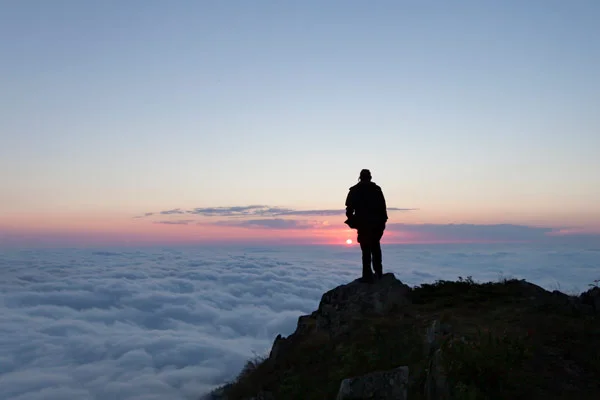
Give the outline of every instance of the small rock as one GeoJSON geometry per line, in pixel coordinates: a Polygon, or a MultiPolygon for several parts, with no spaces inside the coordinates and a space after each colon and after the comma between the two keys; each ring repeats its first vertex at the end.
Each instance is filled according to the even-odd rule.
{"type": "Polygon", "coordinates": [[[388,400],[405,400],[407,397],[407,387],[409,372],[408,366],[402,366],[392,370],[384,371],[377,371],[358,377],[344,379],[341,383],[339,391],[336,400],[363,400],[367,399],[388,400]]]}
{"type": "Polygon", "coordinates": [[[442,365],[442,349],[437,349],[431,358],[427,374],[425,390],[427,400],[442,400],[449,399],[450,397],[446,374],[442,365]]]}
{"type": "Polygon", "coordinates": [[[440,323],[439,320],[434,320],[431,325],[427,330],[425,336],[425,340],[424,353],[426,357],[432,356],[435,351],[440,348],[442,342],[443,336],[451,334],[453,328],[448,324],[444,323],[440,323]]]}
{"type": "Polygon", "coordinates": [[[594,310],[592,304],[584,304],[581,297],[568,295],[556,290],[551,293],[550,300],[551,304],[561,310],[579,313],[588,314],[594,314],[594,310]]]}
{"type": "Polygon", "coordinates": [[[515,282],[514,285],[516,285],[517,290],[518,294],[524,297],[528,297],[530,300],[534,300],[540,297],[548,294],[549,292],[539,286],[529,282],[523,279],[515,282]]]}
{"type": "Polygon", "coordinates": [[[591,306],[596,313],[600,313],[600,287],[594,287],[581,294],[580,298],[582,304],[586,305],[591,306]]]}

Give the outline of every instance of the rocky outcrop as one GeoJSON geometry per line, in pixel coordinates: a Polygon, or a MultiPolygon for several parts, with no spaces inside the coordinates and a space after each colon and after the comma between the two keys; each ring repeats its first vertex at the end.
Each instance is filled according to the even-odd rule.
{"type": "Polygon", "coordinates": [[[345,285],[340,286],[325,293],[322,297],[317,311],[312,316],[316,322],[316,329],[328,332],[332,337],[343,333],[352,328],[352,324],[368,315],[384,315],[397,308],[410,303],[409,296],[410,288],[395,278],[393,273],[385,273],[380,280],[372,284],[361,282],[357,280],[345,285]]]}
{"type": "Polygon", "coordinates": [[[336,400],[364,400],[368,399],[385,400],[403,400],[407,399],[407,388],[409,373],[409,369],[406,365],[387,371],[377,371],[358,377],[349,378],[342,381],[340,387],[336,400]]]}
{"type": "MultiPolygon", "coordinates": [[[[333,338],[350,331],[356,323],[361,323],[366,316],[382,316],[410,303],[409,294],[411,289],[400,281],[396,279],[393,273],[387,273],[374,283],[364,283],[358,279],[347,284],[339,286],[323,294],[317,310],[311,314],[300,316],[294,333],[287,337],[279,335],[275,338],[267,362],[275,363],[285,358],[287,352],[293,346],[296,339],[318,332],[323,333],[333,338]]],[[[381,371],[359,377],[346,379],[342,382],[338,399],[405,399],[408,376],[408,367],[400,367],[390,371],[381,371]]]]}
{"type": "Polygon", "coordinates": [[[292,343],[291,339],[283,337],[281,334],[278,334],[273,343],[269,356],[268,360],[273,363],[277,362],[286,352],[292,343]]]}
{"type": "MultiPolygon", "coordinates": [[[[276,365],[284,359],[297,340],[318,332],[333,338],[346,332],[359,322],[364,320],[365,316],[384,315],[397,308],[410,303],[409,296],[410,288],[395,278],[394,274],[387,273],[374,283],[363,283],[359,279],[344,285],[339,286],[323,294],[317,310],[309,315],[299,316],[296,331],[286,338],[279,334],[275,339],[266,362],[276,365]]],[[[381,371],[359,377],[346,379],[342,382],[338,399],[405,399],[408,376],[408,367],[400,367],[390,371],[381,371]]],[[[267,400],[272,399],[272,394],[261,392],[251,400],[267,400]]]]}
{"type": "Polygon", "coordinates": [[[410,288],[395,278],[394,273],[385,273],[381,279],[373,283],[363,283],[359,279],[344,285],[339,286],[323,294],[318,309],[309,315],[299,316],[296,331],[287,338],[279,335],[275,339],[270,352],[269,361],[276,361],[289,347],[295,338],[305,336],[317,332],[326,333],[331,337],[335,337],[348,331],[357,323],[363,321],[365,316],[384,315],[395,309],[410,303],[409,296],[410,288]]]}
{"type": "MultiPolygon", "coordinates": [[[[474,298],[489,308],[495,305],[512,310],[526,307],[526,311],[543,315],[547,313],[568,318],[585,314],[581,321],[596,320],[589,314],[600,313],[600,288],[594,287],[579,296],[571,296],[556,290],[552,292],[523,280],[511,280],[494,284],[473,284],[457,287],[451,282],[430,287],[412,289],[395,278],[394,274],[388,273],[374,283],[363,283],[358,279],[324,293],[316,311],[298,318],[296,330],[289,336],[276,335],[265,368],[261,369],[259,383],[239,392],[217,389],[208,400],[227,400],[226,395],[245,400],[275,400],[273,393],[281,400],[282,393],[294,393],[298,395],[312,385],[311,374],[320,365],[332,366],[358,374],[375,369],[379,363],[373,363],[364,369],[363,357],[375,355],[385,362],[379,366],[383,369],[359,376],[348,377],[348,373],[333,376],[321,369],[321,376],[328,380],[326,389],[327,399],[337,395],[336,400],[369,399],[406,399],[408,389],[415,390],[429,400],[442,400],[451,398],[452,376],[444,369],[452,360],[454,344],[470,344],[471,340],[460,319],[452,319],[454,327],[437,319],[432,321],[424,331],[421,324],[434,318],[445,318],[447,307],[456,307],[472,318],[471,306],[474,298]],[[385,344],[380,350],[378,339],[411,331],[411,336],[405,347],[391,347],[396,354],[404,355],[404,348],[418,349],[408,358],[400,357],[393,360],[387,357],[385,344]],[[404,365],[390,370],[385,368],[406,363],[412,367],[409,381],[409,367],[404,365]],[[443,301],[457,298],[465,303],[443,301]],[[406,331],[394,328],[404,328],[404,323],[411,327],[406,331]],[[292,375],[291,383],[280,384],[292,375]],[[418,299],[426,299],[430,304],[420,303],[418,299]],[[431,304],[436,306],[435,312],[430,312],[431,304]],[[316,356],[311,356],[313,349],[317,349],[316,356]],[[419,336],[414,336],[417,328],[419,336]]],[[[317,391],[313,390],[310,398],[321,398],[321,385],[317,391]]],[[[520,328],[528,329],[526,321],[520,328]]],[[[511,313],[507,320],[513,321],[511,313]]]]}

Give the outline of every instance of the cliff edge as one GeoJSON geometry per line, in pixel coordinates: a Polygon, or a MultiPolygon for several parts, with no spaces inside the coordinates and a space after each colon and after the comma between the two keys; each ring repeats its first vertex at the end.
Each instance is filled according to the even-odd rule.
{"type": "Polygon", "coordinates": [[[594,287],[579,296],[570,296],[558,291],[550,292],[529,282],[514,279],[498,282],[478,283],[469,278],[452,281],[440,281],[411,288],[388,273],[374,284],[362,283],[357,280],[337,287],[323,294],[318,309],[309,315],[300,316],[294,333],[287,337],[276,336],[268,357],[250,361],[236,379],[202,398],[218,400],[273,400],[430,399],[526,399],[600,398],[600,288],[594,287]]]}

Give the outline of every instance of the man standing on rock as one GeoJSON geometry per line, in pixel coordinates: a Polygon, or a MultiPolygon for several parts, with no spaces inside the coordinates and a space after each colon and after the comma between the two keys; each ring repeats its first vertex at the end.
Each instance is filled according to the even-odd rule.
{"type": "Polygon", "coordinates": [[[360,172],[359,181],[360,182],[350,188],[345,202],[347,219],[345,223],[358,231],[357,240],[360,244],[362,252],[362,258],[363,268],[361,281],[370,283],[374,281],[371,266],[371,259],[373,264],[373,269],[377,278],[380,279],[382,275],[382,256],[380,242],[384,232],[386,223],[388,219],[385,199],[381,188],[372,181],[371,173],[368,169],[364,169],[360,172]]]}

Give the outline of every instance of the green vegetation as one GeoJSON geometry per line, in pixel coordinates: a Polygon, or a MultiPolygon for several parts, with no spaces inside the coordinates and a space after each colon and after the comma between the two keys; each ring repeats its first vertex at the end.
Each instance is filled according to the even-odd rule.
{"type": "Polygon", "coordinates": [[[442,365],[446,374],[450,392],[455,399],[525,399],[600,398],[600,317],[573,305],[569,296],[544,291],[523,281],[505,279],[499,282],[477,283],[470,276],[456,281],[441,281],[412,288],[410,296],[413,303],[384,317],[362,316],[350,332],[333,338],[322,332],[292,338],[292,344],[277,363],[267,359],[252,359],[226,391],[228,398],[234,400],[250,397],[262,390],[271,392],[276,399],[321,400],[335,398],[342,379],[405,365],[410,367],[409,399],[424,399],[426,378],[429,361],[424,345],[425,331],[435,319],[451,326],[451,333],[441,338],[442,365]]]}

